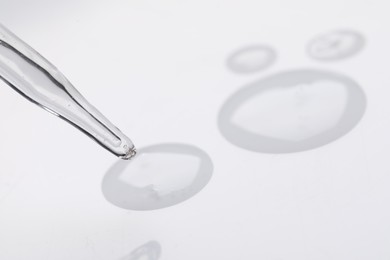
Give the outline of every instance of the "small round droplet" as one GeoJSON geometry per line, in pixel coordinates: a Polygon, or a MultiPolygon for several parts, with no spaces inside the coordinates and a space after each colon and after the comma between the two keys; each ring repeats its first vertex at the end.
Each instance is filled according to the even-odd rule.
{"type": "Polygon", "coordinates": [[[233,71],[237,73],[251,73],[261,71],[267,68],[274,63],[276,57],[276,53],[271,47],[263,45],[254,45],[252,46],[246,47],[234,52],[235,53],[231,54],[227,60],[227,67],[233,71]]]}
{"type": "Polygon", "coordinates": [[[157,242],[155,241],[151,241],[133,250],[129,255],[122,258],[119,260],[156,260],[160,259],[162,248],[161,250],[161,245],[157,242]]]}
{"type": "Polygon", "coordinates": [[[190,198],[196,194],[205,187],[211,178],[213,169],[213,165],[209,156],[203,151],[193,146],[184,144],[161,144],[140,149],[135,157],[129,161],[120,160],[108,171],[103,180],[102,187],[103,194],[107,200],[113,204],[122,208],[134,210],[153,210],[168,207],[177,204],[190,198]]]}
{"type": "Polygon", "coordinates": [[[365,42],[364,37],[359,33],[354,31],[348,30],[342,30],[330,32],[326,34],[318,36],[311,41],[308,46],[307,51],[310,57],[317,60],[328,61],[345,59],[346,58],[353,56],[363,49],[365,42]]]}
{"type": "Polygon", "coordinates": [[[327,144],[339,138],[349,132],[359,122],[363,115],[366,107],[366,97],[360,86],[348,77],[331,72],[312,70],[295,70],[274,75],[255,82],[237,92],[226,101],[220,112],[218,120],[219,128],[224,137],[233,144],[248,150],[266,153],[289,153],[303,151],[316,148],[327,144]]]}

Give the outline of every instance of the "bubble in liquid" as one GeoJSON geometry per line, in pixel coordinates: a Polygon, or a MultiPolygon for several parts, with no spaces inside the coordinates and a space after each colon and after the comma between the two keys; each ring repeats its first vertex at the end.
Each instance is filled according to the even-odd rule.
{"type": "Polygon", "coordinates": [[[122,208],[134,210],[153,210],[168,207],[183,202],[196,194],[205,187],[211,178],[213,170],[213,165],[209,156],[203,151],[193,146],[184,144],[160,144],[141,149],[137,152],[137,156],[129,161],[120,160],[107,172],[103,180],[102,187],[103,194],[107,200],[113,204],[122,208]]]}
{"type": "Polygon", "coordinates": [[[296,70],[276,74],[253,83],[238,91],[227,100],[219,113],[218,122],[219,128],[223,136],[230,142],[235,145],[248,150],[265,153],[290,153],[313,149],[327,144],[343,136],[356,126],[364,114],[366,106],[366,97],[359,85],[351,79],[342,75],[330,72],[314,70],[296,70]]]}
{"type": "Polygon", "coordinates": [[[319,36],[315,38],[308,44],[307,51],[310,57],[317,60],[328,61],[345,59],[346,58],[353,56],[362,50],[365,44],[365,40],[363,36],[359,33],[351,30],[342,30],[338,31],[335,31],[319,36]]]}
{"type": "Polygon", "coordinates": [[[260,71],[265,69],[272,65],[276,59],[276,53],[271,47],[263,45],[254,45],[252,46],[246,47],[232,53],[227,60],[226,64],[228,68],[237,73],[250,73],[260,71]]]}
{"type": "Polygon", "coordinates": [[[154,241],[151,241],[137,248],[130,253],[131,254],[120,259],[121,260],[156,260],[160,259],[161,253],[161,246],[158,242],[154,241]]]}

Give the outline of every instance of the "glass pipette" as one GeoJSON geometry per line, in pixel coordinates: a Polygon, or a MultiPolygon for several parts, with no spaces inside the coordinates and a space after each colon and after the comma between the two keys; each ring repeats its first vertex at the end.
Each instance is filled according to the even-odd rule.
{"type": "Polygon", "coordinates": [[[130,159],[135,155],[136,151],[133,142],[117,128],[81,95],[77,90],[65,77],[59,70],[32,48],[16,36],[6,28],[0,24],[0,78],[20,94],[30,101],[38,105],[47,111],[63,119],[83,132],[109,151],[122,159],[130,159]]]}

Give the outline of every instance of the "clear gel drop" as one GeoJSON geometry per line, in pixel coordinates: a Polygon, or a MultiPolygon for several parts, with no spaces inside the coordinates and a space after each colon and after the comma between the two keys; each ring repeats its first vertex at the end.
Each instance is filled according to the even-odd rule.
{"type": "Polygon", "coordinates": [[[151,241],[135,249],[128,255],[119,259],[120,260],[156,260],[160,259],[162,248],[161,250],[161,245],[156,241],[151,241]]]}
{"type": "Polygon", "coordinates": [[[133,210],[153,210],[175,205],[192,197],[205,187],[211,178],[213,170],[213,165],[209,156],[203,151],[191,145],[179,144],[160,144],[140,149],[135,157],[130,161],[119,161],[108,171],[103,180],[102,185],[102,191],[106,199],[113,204],[122,208],[133,210]]]}
{"type": "Polygon", "coordinates": [[[249,73],[258,72],[264,70],[273,64],[276,58],[276,53],[271,47],[263,45],[252,45],[254,46],[249,46],[238,50],[231,54],[228,58],[226,64],[228,68],[234,72],[239,73],[249,73]]]}
{"type": "Polygon", "coordinates": [[[308,44],[307,51],[310,57],[317,60],[322,61],[330,61],[341,60],[353,56],[363,49],[365,44],[365,40],[363,36],[359,33],[351,30],[340,30],[327,33],[319,36],[315,38],[308,44]]]}
{"type": "Polygon", "coordinates": [[[313,149],[328,144],[344,135],[357,125],[364,113],[366,106],[366,98],[364,92],[356,82],[345,76],[336,73],[316,70],[294,70],[273,75],[255,82],[243,88],[231,96],[225,103],[220,112],[218,120],[219,129],[225,138],[233,144],[248,150],[265,153],[290,153],[313,149]]]}

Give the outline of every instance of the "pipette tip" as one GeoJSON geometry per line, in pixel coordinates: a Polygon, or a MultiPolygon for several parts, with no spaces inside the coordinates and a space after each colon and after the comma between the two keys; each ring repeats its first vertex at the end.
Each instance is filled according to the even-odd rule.
{"type": "Polygon", "coordinates": [[[135,155],[136,157],[136,149],[137,148],[134,147],[130,148],[126,154],[122,156],[120,156],[121,159],[128,160],[132,159],[135,155]]]}

